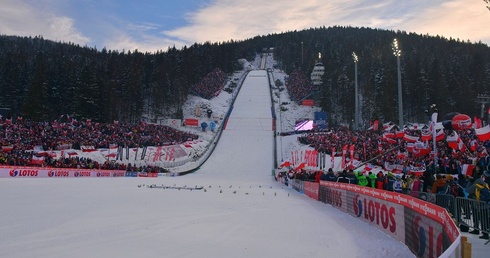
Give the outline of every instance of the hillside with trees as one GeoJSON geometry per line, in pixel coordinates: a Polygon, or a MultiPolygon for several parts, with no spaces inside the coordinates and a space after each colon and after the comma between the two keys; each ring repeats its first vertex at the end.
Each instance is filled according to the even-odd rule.
{"type": "Polygon", "coordinates": [[[37,121],[53,120],[64,114],[100,122],[109,122],[116,120],[131,123],[139,122],[143,116],[152,119],[164,116],[181,117],[181,112],[179,108],[195,86],[213,70],[219,69],[227,75],[240,68],[237,59],[244,58],[251,61],[264,49],[273,48],[274,56],[278,63],[276,67],[287,72],[302,71],[308,78],[316,62],[320,61],[326,66],[322,84],[309,96],[329,114],[331,124],[350,123],[354,117],[354,63],[352,57],[354,51],[359,58],[358,67],[358,79],[363,123],[367,125],[370,120],[397,121],[397,65],[391,44],[396,37],[400,44],[401,54],[400,58],[404,111],[404,121],[409,122],[426,122],[428,118],[424,111],[432,104],[436,104],[441,114],[457,111],[472,116],[480,116],[481,106],[476,102],[478,94],[490,94],[490,48],[485,44],[404,32],[364,28],[342,27],[324,27],[256,37],[242,41],[196,44],[180,49],[172,48],[154,53],[143,53],[136,51],[119,52],[45,40],[41,37],[0,36],[0,107],[10,108],[12,116],[20,116],[37,121]],[[169,115],[165,110],[178,110],[169,115]],[[322,54],[318,61],[318,53],[322,54]]]}

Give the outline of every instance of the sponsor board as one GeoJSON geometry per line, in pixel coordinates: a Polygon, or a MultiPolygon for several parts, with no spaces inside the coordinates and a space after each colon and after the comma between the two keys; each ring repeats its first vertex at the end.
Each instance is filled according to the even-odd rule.
{"type": "Polygon", "coordinates": [[[411,251],[419,257],[439,257],[451,244],[449,236],[445,231],[443,225],[430,218],[424,216],[406,207],[405,214],[405,243],[411,251]]]}
{"type": "Polygon", "coordinates": [[[304,191],[305,195],[306,195],[313,199],[318,200],[319,186],[319,184],[318,183],[308,182],[304,182],[304,191]]]}
{"type": "Polygon", "coordinates": [[[321,181],[319,198],[328,200],[324,201],[340,208],[347,207],[347,212],[356,217],[371,224],[390,235],[394,238],[401,241],[406,244],[413,253],[419,257],[438,257],[453,245],[459,245],[458,239],[460,233],[456,225],[447,211],[443,208],[408,195],[349,184],[321,181]],[[345,200],[347,200],[347,205],[343,205],[345,200]],[[346,195],[345,199],[341,196],[346,195]]]}
{"type": "Polygon", "coordinates": [[[356,193],[348,192],[347,194],[348,198],[346,199],[351,200],[351,205],[348,204],[349,212],[360,219],[369,223],[375,226],[375,227],[393,235],[397,235],[397,232],[403,232],[397,229],[397,214],[403,214],[403,208],[398,205],[388,202],[356,193]]]}
{"type": "Polygon", "coordinates": [[[158,177],[158,173],[152,173],[142,172],[138,172],[138,177],[158,177]]]}
{"type": "Polygon", "coordinates": [[[137,177],[139,172],[135,171],[126,171],[125,176],[128,177],[137,177]]]}
{"type": "Polygon", "coordinates": [[[115,170],[100,170],[78,169],[62,169],[48,168],[26,167],[0,166],[0,178],[64,178],[95,177],[125,177],[125,171],[115,170]]]}

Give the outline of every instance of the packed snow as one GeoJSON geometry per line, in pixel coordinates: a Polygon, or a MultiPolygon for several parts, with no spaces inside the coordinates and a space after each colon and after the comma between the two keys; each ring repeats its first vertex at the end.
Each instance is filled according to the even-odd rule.
{"type": "MultiPolygon", "coordinates": [[[[253,70],[245,78],[224,131],[209,159],[194,173],[179,177],[136,178],[0,178],[0,204],[2,208],[0,215],[0,257],[225,257],[415,257],[405,245],[367,224],[330,206],[312,199],[274,180],[272,175],[274,150],[270,103],[271,97],[265,70],[253,70]]],[[[231,96],[224,92],[211,104],[215,114],[224,114],[229,106],[231,96]]],[[[283,114],[283,130],[288,131],[294,124],[295,116],[283,114]]],[[[187,113],[192,111],[198,103],[207,101],[194,97],[189,100],[187,113]]],[[[285,140],[282,155],[287,155],[288,151],[295,144],[293,140],[285,140]]],[[[298,113],[295,118],[312,113],[302,107],[293,107],[298,113]]],[[[201,133],[200,137],[208,141],[214,136],[210,131],[201,133]]]]}

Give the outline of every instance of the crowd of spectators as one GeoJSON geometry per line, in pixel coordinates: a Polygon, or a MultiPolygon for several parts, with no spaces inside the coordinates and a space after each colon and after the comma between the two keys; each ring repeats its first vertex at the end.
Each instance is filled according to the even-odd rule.
{"type": "MultiPolygon", "coordinates": [[[[198,135],[185,132],[166,126],[142,123],[136,124],[115,123],[111,124],[93,123],[90,120],[79,122],[72,118],[64,118],[62,123],[58,121],[50,122],[37,122],[20,119],[14,122],[4,122],[0,128],[0,143],[3,149],[0,153],[0,165],[23,166],[30,165],[33,155],[40,151],[47,151],[72,149],[79,150],[85,146],[92,149],[125,147],[132,148],[152,146],[162,146],[178,144],[198,139],[198,135]]],[[[107,161],[103,165],[88,158],[65,156],[69,157],[55,158],[45,155],[43,165],[60,168],[126,169],[127,165],[107,161]]],[[[159,170],[156,167],[149,170],[159,170]]],[[[148,166],[141,169],[147,170],[148,166]]]]}
{"type": "Polygon", "coordinates": [[[291,99],[297,101],[303,100],[304,98],[308,97],[308,95],[312,93],[313,87],[312,85],[304,73],[299,70],[294,70],[285,81],[286,87],[291,99]]]}
{"type": "MultiPolygon", "coordinates": [[[[386,163],[405,166],[403,167],[425,167],[429,169],[436,167],[435,173],[454,174],[461,173],[463,164],[475,164],[476,160],[482,156],[488,156],[486,148],[490,143],[478,141],[473,129],[456,131],[466,146],[463,150],[454,150],[450,148],[445,140],[437,141],[436,146],[438,155],[437,162],[437,166],[433,166],[434,158],[430,152],[422,155],[407,150],[408,143],[402,138],[398,138],[388,142],[384,135],[385,132],[372,130],[360,131],[354,131],[341,127],[325,132],[311,132],[298,136],[298,141],[303,144],[306,144],[312,147],[320,153],[331,155],[333,149],[335,148],[335,156],[341,155],[343,146],[349,146],[354,145],[355,153],[353,158],[362,162],[369,161],[370,164],[383,167],[386,163]]],[[[412,136],[419,136],[420,132],[416,130],[406,130],[405,133],[412,136]]],[[[426,143],[419,142],[430,150],[432,146],[432,141],[426,143]]]]}
{"type": "Polygon", "coordinates": [[[203,78],[200,82],[196,84],[191,87],[191,91],[195,94],[199,96],[208,100],[218,95],[223,88],[225,84],[226,79],[226,75],[220,68],[215,68],[203,78]]]}

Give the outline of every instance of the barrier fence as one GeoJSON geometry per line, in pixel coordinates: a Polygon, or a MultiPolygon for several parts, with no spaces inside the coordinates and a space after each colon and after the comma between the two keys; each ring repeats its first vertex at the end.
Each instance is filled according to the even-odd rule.
{"type": "MultiPolygon", "coordinates": [[[[470,228],[482,233],[490,234],[490,205],[487,203],[463,197],[454,197],[453,195],[429,193],[423,192],[411,191],[409,195],[428,201],[446,209],[450,215],[454,218],[461,231],[468,232],[470,228]]],[[[489,240],[484,244],[489,244],[490,240],[489,240]]]]}
{"type": "MultiPolygon", "coordinates": [[[[314,199],[330,205],[368,223],[403,243],[418,257],[463,257],[464,246],[458,226],[453,219],[450,211],[463,206],[457,206],[457,199],[420,192],[413,192],[409,194],[392,192],[351,184],[323,181],[319,183],[296,180],[290,180],[291,187],[314,199]]],[[[478,212],[474,216],[480,216],[478,212]]]]}

